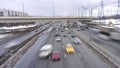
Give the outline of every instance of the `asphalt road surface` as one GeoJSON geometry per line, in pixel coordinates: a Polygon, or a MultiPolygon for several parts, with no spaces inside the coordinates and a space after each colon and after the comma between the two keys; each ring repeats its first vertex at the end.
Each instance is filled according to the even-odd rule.
{"type": "Polygon", "coordinates": [[[50,32],[46,32],[48,33],[44,32],[44,34],[39,37],[39,38],[36,42],[26,53],[17,63],[14,67],[15,68],[106,68],[110,67],[106,65],[108,64],[106,64],[96,55],[87,47],[84,43],[76,45],[77,44],[74,44],[72,40],[74,39],[68,34],[68,33],[64,31],[65,32],[60,32],[58,31],[62,40],[58,42],[56,40],[55,33],[56,31],[54,30],[50,32]],[[56,50],[60,52],[61,58],[61,60],[59,61],[53,61],[52,62],[51,57],[49,57],[45,59],[41,59],[38,57],[40,48],[44,45],[46,44],[53,44],[53,49],[54,47],[53,51],[57,51],[56,50]],[[66,44],[72,44],[75,51],[73,54],[67,54],[65,48],[66,44]],[[63,34],[67,36],[68,37],[63,37],[63,34]]]}

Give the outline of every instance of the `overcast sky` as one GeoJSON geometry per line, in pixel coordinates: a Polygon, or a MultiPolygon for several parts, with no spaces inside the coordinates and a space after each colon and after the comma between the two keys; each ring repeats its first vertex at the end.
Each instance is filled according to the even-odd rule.
{"type": "MultiPolygon", "coordinates": [[[[97,6],[100,5],[101,0],[0,0],[0,9],[4,9],[2,8],[13,10],[22,11],[22,6],[24,3],[24,11],[30,14],[30,15],[34,15],[41,16],[39,15],[46,16],[51,16],[53,11],[53,6],[54,8],[55,15],[77,15],[78,11],[78,7],[79,9],[83,9],[80,7],[83,6],[87,8],[93,8],[97,6]]],[[[106,8],[109,8],[106,10],[109,10],[110,9],[111,11],[111,7],[116,7],[117,5],[117,0],[103,0],[104,4],[107,4],[106,8]],[[107,5],[110,4],[112,5],[107,5]]],[[[95,8],[97,9],[99,7],[95,8]]],[[[98,12],[95,10],[94,10],[94,11],[98,12]]]]}

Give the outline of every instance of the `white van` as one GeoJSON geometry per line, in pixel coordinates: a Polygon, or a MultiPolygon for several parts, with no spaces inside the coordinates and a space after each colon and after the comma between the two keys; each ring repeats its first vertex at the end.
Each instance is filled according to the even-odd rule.
{"type": "Polygon", "coordinates": [[[53,48],[52,44],[47,44],[43,46],[40,50],[39,57],[42,58],[48,57],[52,52],[53,48]]]}

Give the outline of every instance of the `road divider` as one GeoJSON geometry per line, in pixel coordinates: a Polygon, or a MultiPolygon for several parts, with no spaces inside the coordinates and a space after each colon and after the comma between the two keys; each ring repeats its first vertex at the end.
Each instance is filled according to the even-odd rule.
{"type": "Polygon", "coordinates": [[[90,45],[104,56],[107,58],[109,59],[107,60],[109,60],[115,64],[116,66],[120,68],[120,57],[119,57],[106,49],[97,44],[96,42],[92,41],[91,42],[92,45],[90,45]]]}

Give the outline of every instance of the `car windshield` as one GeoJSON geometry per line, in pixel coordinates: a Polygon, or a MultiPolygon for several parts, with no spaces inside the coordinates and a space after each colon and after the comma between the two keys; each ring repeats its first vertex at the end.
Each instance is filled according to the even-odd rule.
{"type": "Polygon", "coordinates": [[[50,50],[44,50],[40,51],[40,53],[43,52],[48,52],[50,50]]]}

